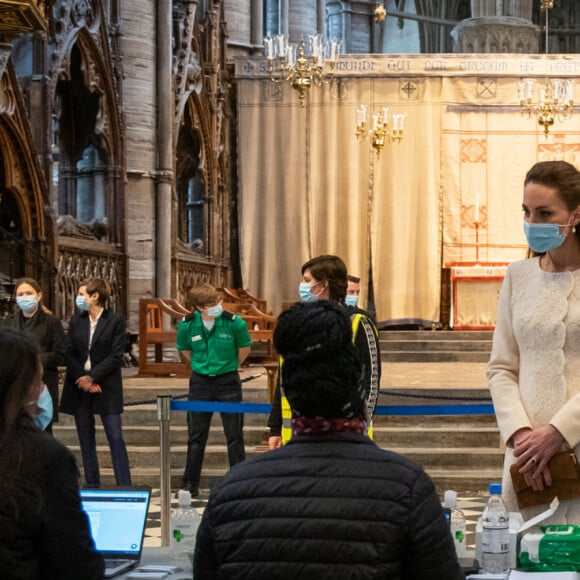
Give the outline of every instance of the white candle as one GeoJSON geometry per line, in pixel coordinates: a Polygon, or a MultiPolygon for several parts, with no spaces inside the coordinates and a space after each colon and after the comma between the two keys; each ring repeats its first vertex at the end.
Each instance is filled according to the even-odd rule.
{"type": "Polygon", "coordinates": [[[480,195],[481,194],[477,193],[475,199],[475,216],[474,221],[478,223],[479,223],[480,219],[480,210],[479,206],[480,202],[480,195]]]}
{"type": "Polygon", "coordinates": [[[377,129],[378,125],[378,114],[373,114],[373,124],[372,129],[375,130],[377,129]]]}
{"type": "Polygon", "coordinates": [[[337,45],[336,41],[332,40],[330,44],[330,61],[333,62],[336,60],[336,51],[337,45]]]}
{"type": "Polygon", "coordinates": [[[318,41],[318,37],[317,35],[315,36],[311,36],[312,50],[312,56],[316,61],[320,50],[318,41]]]}
{"type": "Polygon", "coordinates": [[[566,87],[566,99],[569,103],[573,102],[573,80],[567,80],[566,87]]]}
{"type": "Polygon", "coordinates": [[[362,104],[360,110],[361,108],[361,122],[364,123],[366,122],[366,105],[362,104]]]}
{"type": "Polygon", "coordinates": [[[387,107],[383,107],[383,123],[385,126],[388,125],[389,119],[389,108],[387,107]]]}
{"type": "Polygon", "coordinates": [[[526,97],[527,99],[531,99],[533,95],[533,92],[534,80],[530,79],[527,79],[526,84],[527,82],[527,90],[526,97]]]}
{"type": "Polygon", "coordinates": [[[282,35],[278,35],[278,56],[280,57],[284,57],[285,55],[284,36],[282,35]]]}
{"type": "Polygon", "coordinates": [[[394,114],[392,115],[393,127],[393,131],[396,131],[398,128],[399,119],[399,115],[398,114],[394,114]]]}

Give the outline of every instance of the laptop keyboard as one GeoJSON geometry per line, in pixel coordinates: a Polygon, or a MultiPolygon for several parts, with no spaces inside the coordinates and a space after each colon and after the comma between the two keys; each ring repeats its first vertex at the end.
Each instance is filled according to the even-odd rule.
{"type": "Polygon", "coordinates": [[[131,560],[125,559],[105,559],[105,568],[108,569],[112,569],[120,567],[125,565],[131,562],[131,560]]]}

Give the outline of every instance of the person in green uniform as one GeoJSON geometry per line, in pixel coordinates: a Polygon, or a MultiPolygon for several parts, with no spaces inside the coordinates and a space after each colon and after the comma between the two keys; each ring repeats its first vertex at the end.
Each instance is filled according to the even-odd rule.
{"type": "MultiPolygon", "coordinates": [[[[242,402],[242,389],[238,370],[250,352],[252,341],[245,321],[236,314],[224,311],[218,291],[208,283],[190,289],[188,297],[192,312],[181,321],[178,327],[176,343],[182,359],[189,363],[192,371],[189,383],[188,400],[223,402],[242,402]]],[[[189,432],[187,456],[182,488],[190,491],[193,497],[198,495],[202,465],[212,417],[212,412],[188,412],[188,424],[189,432]]],[[[220,413],[227,443],[228,459],[230,467],[245,459],[243,435],[243,413],[220,413]]]]}

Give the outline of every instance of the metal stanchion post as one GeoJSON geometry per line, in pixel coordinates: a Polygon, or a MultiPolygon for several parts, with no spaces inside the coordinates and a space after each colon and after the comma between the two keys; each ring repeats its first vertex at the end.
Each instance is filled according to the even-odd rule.
{"type": "Polygon", "coordinates": [[[170,450],[170,409],[171,395],[163,395],[157,397],[157,414],[159,423],[160,435],[160,485],[161,529],[161,546],[169,546],[170,540],[170,516],[171,502],[170,498],[171,492],[170,450]]]}
{"type": "Polygon", "coordinates": [[[265,363],[264,366],[267,372],[268,384],[268,392],[269,402],[272,403],[274,398],[274,396],[277,380],[279,368],[279,362],[275,362],[273,363],[265,363]]]}

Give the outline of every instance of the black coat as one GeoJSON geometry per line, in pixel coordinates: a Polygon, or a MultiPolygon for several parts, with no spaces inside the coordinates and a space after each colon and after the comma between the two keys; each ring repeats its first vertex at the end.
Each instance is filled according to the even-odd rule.
{"type": "Polygon", "coordinates": [[[40,348],[41,361],[44,367],[43,380],[47,386],[53,400],[53,419],[58,421],[58,403],[59,399],[58,388],[58,367],[65,365],[65,358],[66,338],[61,321],[55,316],[45,312],[40,307],[35,315],[28,320],[19,309],[15,314],[5,320],[3,324],[22,331],[36,340],[40,348]]]}
{"type": "Polygon", "coordinates": [[[122,370],[126,338],[126,325],[122,317],[105,308],[102,313],[96,327],[90,348],[91,364],[90,372],[83,369],[89,353],[90,320],[88,312],[77,313],[71,318],[68,329],[66,354],[67,370],[61,401],[60,409],[63,413],[74,414],[82,397],[90,397],[92,401],[92,409],[95,414],[118,414],[123,412],[123,401],[122,370]],[[77,387],[76,382],[78,378],[88,374],[102,389],[102,393],[86,393],[77,387]]]}
{"type": "Polygon", "coordinates": [[[96,580],[102,579],[103,563],[100,554],[95,550],[85,513],[81,507],[79,495],[79,473],[73,456],[64,445],[34,426],[30,418],[25,417],[9,439],[2,445],[0,459],[0,579],[5,580],[96,580]],[[19,493],[22,499],[15,502],[14,496],[19,493]]]}
{"type": "Polygon", "coordinates": [[[194,565],[194,577],[203,579],[302,580],[459,580],[465,577],[458,563],[452,538],[432,481],[417,464],[392,452],[381,450],[366,436],[348,433],[295,437],[285,446],[233,467],[218,488],[212,493],[198,532],[194,565]]]}

